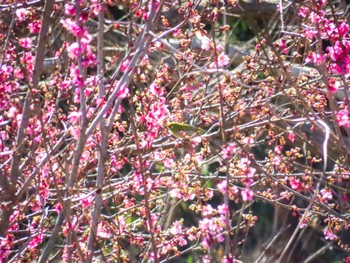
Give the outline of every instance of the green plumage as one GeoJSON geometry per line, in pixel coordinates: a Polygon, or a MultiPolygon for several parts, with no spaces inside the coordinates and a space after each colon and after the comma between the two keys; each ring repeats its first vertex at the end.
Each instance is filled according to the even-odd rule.
{"type": "Polygon", "coordinates": [[[181,138],[191,137],[195,135],[199,135],[199,134],[203,133],[203,130],[199,128],[186,124],[182,123],[172,122],[167,125],[167,127],[172,134],[176,137],[181,138]]]}

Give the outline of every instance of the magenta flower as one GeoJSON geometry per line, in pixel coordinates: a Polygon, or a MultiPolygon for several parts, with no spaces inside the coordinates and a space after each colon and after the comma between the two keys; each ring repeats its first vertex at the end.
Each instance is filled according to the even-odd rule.
{"type": "Polygon", "coordinates": [[[130,59],[125,59],[123,62],[120,70],[122,71],[120,72],[124,72],[128,70],[128,67],[130,63],[130,59]]]}
{"type": "Polygon", "coordinates": [[[129,93],[129,91],[128,87],[127,87],[124,85],[122,85],[119,90],[117,94],[118,98],[122,99],[127,97],[129,93]]]}
{"type": "Polygon", "coordinates": [[[349,128],[350,126],[350,124],[349,111],[346,109],[342,110],[340,110],[336,115],[337,120],[340,126],[343,126],[349,128]]]}
{"type": "Polygon", "coordinates": [[[223,158],[227,160],[231,158],[234,154],[236,151],[236,147],[234,143],[230,143],[230,144],[222,149],[221,154],[223,158]]]}
{"type": "Polygon", "coordinates": [[[32,39],[28,37],[20,39],[20,41],[19,41],[21,46],[24,48],[29,49],[32,47],[32,39]]]}

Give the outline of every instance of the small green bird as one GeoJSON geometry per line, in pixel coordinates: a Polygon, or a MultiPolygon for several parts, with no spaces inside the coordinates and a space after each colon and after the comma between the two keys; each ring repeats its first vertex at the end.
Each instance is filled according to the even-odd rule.
{"type": "Polygon", "coordinates": [[[203,133],[204,131],[200,128],[199,128],[183,123],[172,122],[168,124],[167,127],[169,130],[175,137],[180,138],[187,138],[191,137],[195,135],[199,135],[203,133]]]}

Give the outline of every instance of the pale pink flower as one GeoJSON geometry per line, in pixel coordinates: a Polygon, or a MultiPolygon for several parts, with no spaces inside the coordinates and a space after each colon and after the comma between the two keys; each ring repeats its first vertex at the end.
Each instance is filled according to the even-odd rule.
{"type": "Polygon", "coordinates": [[[226,204],[223,204],[219,205],[217,209],[219,214],[224,215],[230,214],[229,213],[229,209],[227,205],[226,204]]]}
{"type": "Polygon", "coordinates": [[[201,49],[205,50],[209,50],[210,48],[210,39],[206,36],[202,36],[200,37],[201,43],[201,49]]]}
{"type": "Polygon", "coordinates": [[[325,239],[333,240],[338,238],[333,232],[332,230],[328,229],[327,229],[324,231],[325,239]]]}
{"type": "Polygon", "coordinates": [[[173,225],[170,230],[170,233],[174,235],[177,235],[182,233],[182,223],[178,221],[175,221],[173,224],[173,225]]]}
{"type": "Polygon", "coordinates": [[[178,243],[180,246],[184,246],[187,245],[187,241],[182,237],[181,236],[177,238],[178,243]]]}
{"type": "Polygon", "coordinates": [[[332,193],[330,189],[322,189],[320,192],[322,196],[323,199],[327,199],[329,200],[333,198],[333,197],[332,193]]]}
{"type": "Polygon", "coordinates": [[[68,120],[69,118],[72,123],[73,124],[77,124],[81,117],[82,113],[81,112],[73,111],[75,112],[71,112],[68,116],[68,120]]]}
{"type": "Polygon", "coordinates": [[[230,61],[229,57],[226,54],[222,53],[218,56],[218,65],[219,67],[223,67],[228,65],[230,61]]]}
{"type": "Polygon", "coordinates": [[[7,115],[9,118],[14,118],[16,117],[18,113],[18,109],[15,107],[11,107],[8,112],[7,115]]]}
{"type": "Polygon", "coordinates": [[[205,255],[202,260],[203,263],[210,263],[211,261],[209,256],[207,255],[205,255]]]}
{"type": "Polygon", "coordinates": [[[225,180],[221,181],[221,182],[217,184],[217,189],[224,195],[226,193],[227,189],[227,182],[228,181],[225,180]]]}
{"type": "Polygon", "coordinates": [[[206,206],[203,208],[203,209],[202,213],[204,217],[211,216],[214,211],[211,205],[210,204],[206,206]]]}
{"type": "Polygon", "coordinates": [[[24,8],[20,8],[16,10],[16,18],[19,19],[17,20],[21,22],[25,20],[27,15],[29,15],[30,11],[24,8]]]}
{"type": "Polygon", "coordinates": [[[222,158],[226,159],[227,160],[231,158],[234,154],[236,151],[236,147],[234,143],[230,143],[228,146],[223,148],[221,152],[222,158]]]}
{"type": "Polygon", "coordinates": [[[281,157],[279,156],[274,156],[271,163],[275,166],[279,166],[281,163],[281,157]]]}
{"type": "Polygon", "coordinates": [[[241,190],[241,194],[243,201],[252,201],[254,195],[253,191],[247,188],[245,189],[242,191],[241,190]]]}
{"type": "Polygon", "coordinates": [[[111,235],[110,230],[109,232],[105,224],[106,223],[101,222],[98,226],[97,232],[97,236],[104,239],[107,239],[111,237],[111,235]]]}

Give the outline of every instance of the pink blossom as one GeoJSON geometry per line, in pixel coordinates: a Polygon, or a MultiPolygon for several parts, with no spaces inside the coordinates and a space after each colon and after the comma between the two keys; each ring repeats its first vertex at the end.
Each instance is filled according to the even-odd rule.
{"type": "Polygon", "coordinates": [[[338,27],[336,27],[340,36],[344,37],[349,32],[349,28],[348,24],[344,21],[339,21],[338,27]]]}
{"type": "Polygon", "coordinates": [[[80,38],[85,37],[88,35],[87,30],[85,27],[82,27],[78,25],[77,24],[74,20],[70,19],[66,19],[61,21],[62,24],[66,29],[77,37],[80,38]]]}
{"type": "Polygon", "coordinates": [[[178,244],[181,246],[186,246],[187,245],[187,241],[181,236],[179,237],[177,237],[178,244]]]}
{"type": "Polygon", "coordinates": [[[328,87],[327,87],[329,92],[334,94],[335,93],[339,90],[340,85],[340,81],[335,80],[334,78],[330,78],[328,82],[328,87]]]}
{"type": "Polygon", "coordinates": [[[288,54],[288,49],[286,44],[286,40],[284,39],[279,39],[276,43],[278,48],[282,51],[283,54],[288,54]]]}
{"type": "Polygon", "coordinates": [[[292,142],[294,142],[296,138],[295,133],[291,132],[288,134],[288,139],[292,142]]]}
{"type": "Polygon", "coordinates": [[[163,92],[161,88],[157,83],[154,82],[151,84],[149,89],[152,94],[156,96],[157,95],[163,95],[164,92],[163,92]]]}
{"type": "Polygon", "coordinates": [[[7,115],[9,118],[14,118],[16,117],[18,113],[18,109],[15,107],[11,107],[8,112],[7,115]]]}
{"type": "Polygon", "coordinates": [[[12,74],[13,70],[12,66],[9,66],[5,64],[3,64],[0,69],[0,80],[5,80],[9,78],[12,74]]]}
{"type": "Polygon", "coordinates": [[[27,74],[32,74],[33,70],[33,66],[34,58],[31,52],[24,52],[20,61],[21,61],[21,63],[26,65],[27,74]]]}
{"type": "Polygon", "coordinates": [[[205,50],[209,50],[210,48],[210,40],[207,36],[203,35],[200,35],[199,40],[200,38],[201,44],[201,49],[205,50]]]}
{"type": "Polygon", "coordinates": [[[92,195],[89,195],[89,196],[82,198],[81,203],[84,209],[87,209],[88,208],[93,204],[94,198],[92,195]]]}
{"type": "Polygon", "coordinates": [[[170,233],[174,235],[178,235],[182,233],[182,223],[179,221],[175,221],[173,224],[173,225],[170,230],[170,233]]]}
{"type": "Polygon", "coordinates": [[[345,60],[347,56],[350,51],[350,42],[346,40],[343,40],[341,43],[338,39],[333,46],[327,48],[327,50],[332,60],[336,62],[337,61],[341,61],[345,60]]]}
{"type": "Polygon", "coordinates": [[[203,263],[210,263],[211,261],[210,256],[209,255],[205,255],[202,260],[203,263]]]}
{"type": "Polygon", "coordinates": [[[254,138],[250,137],[246,137],[242,140],[243,144],[248,145],[250,145],[254,143],[255,142],[254,138]]]}
{"type": "Polygon", "coordinates": [[[111,234],[106,225],[103,221],[100,223],[99,223],[97,231],[97,236],[104,239],[107,239],[111,237],[111,234]]]}
{"type": "Polygon", "coordinates": [[[20,8],[16,10],[16,18],[19,19],[17,20],[21,22],[25,20],[26,19],[26,15],[27,17],[30,13],[30,11],[24,8],[20,8]]]}
{"type": "MultiPolygon", "coordinates": [[[[336,63],[331,63],[330,70],[331,72],[335,74],[342,75],[344,72],[344,68],[336,63]]],[[[335,89],[332,88],[329,88],[331,91],[335,89]]]]}
{"type": "Polygon", "coordinates": [[[313,39],[318,33],[318,31],[313,29],[307,28],[304,29],[305,36],[309,39],[313,39]]]}
{"type": "Polygon", "coordinates": [[[317,13],[315,12],[311,12],[309,16],[310,21],[315,24],[320,23],[322,20],[324,16],[324,12],[325,11],[321,10],[317,13]]]}
{"type": "Polygon", "coordinates": [[[336,115],[337,120],[340,126],[344,126],[344,127],[348,128],[350,127],[350,123],[349,112],[346,108],[345,110],[339,110],[336,115]]]}
{"type": "Polygon", "coordinates": [[[214,211],[211,205],[209,203],[208,205],[204,207],[202,213],[204,217],[207,217],[212,215],[214,211]]]}
{"type": "Polygon", "coordinates": [[[129,93],[129,90],[127,86],[123,85],[122,85],[117,93],[118,98],[123,99],[127,97],[129,93]]]}
{"type": "Polygon", "coordinates": [[[271,163],[273,164],[271,165],[278,166],[281,164],[281,157],[279,156],[274,156],[271,163]]]}
{"type": "Polygon", "coordinates": [[[202,233],[202,244],[204,248],[208,248],[212,246],[212,242],[223,242],[225,238],[224,239],[223,231],[223,227],[225,224],[226,220],[225,216],[221,216],[219,217],[209,218],[205,218],[199,222],[199,227],[202,233]]]}
{"type": "Polygon", "coordinates": [[[30,240],[30,241],[28,245],[29,248],[31,249],[35,249],[42,241],[44,237],[44,235],[43,234],[39,234],[35,236],[30,240]]]}
{"type": "Polygon", "coordinates": [[[5,262],[5,258],[11,253],[11,249],[12,243],[9,239],[10,238],[0,238],[0,262],[5,262]]]}
{"type": "Polygon", "coordinates": [[[329,189],[322,189],[320,192],[322,196],[323,199],[327,199],[329,200],[333,198],[332,191],[329,189]]]}
{"type": "Polygon", "coordinates": [[[37,20],[37,21],[30,22],[28,25],[28,27],[31,33],[34,34],[38,34],[40,32],[41,26],[41,22],[42,24],[41,20],[37,20]]]}
{"type": "Polygon", "coordinates": [[[224,180],[219,183],[217,185],[218,190],[219,190],[224,196],[227,190],[227,182],[228,181],[224,180]]]}
{"type": "Polygon", "coordinates": [[[219,205],[217,209],[219,214],[224,215],[228,215],[229,213],[229,209],[227,205],[226,204],[223,204],[219,205]]]}
{"type": "MultiPolygon", "coordinates": [[[[85,82],[83,78],[80,73],[79,68],[78,66],[72,63],[70,69],[70,73],[72,84],[73,84],[80,88],[85,86],[85,82]]],[[[80,99],[80,89],[76,89],[74,100],[75,103],[79,103],[80,99]]]]}
{"type": "Polygon", "coordinates": [[[281,145],[277,145],[274,149],[274,150],[277,154],[281,154],[282,152],[283,147],[281,145]]]}
{"type": "Polygon", "coordinates": [[[324,63],[326,59],[326,54],[324,54],[322,55],[315,52],[310,52],[306,59],[306,62],[310,62],[310,61],[316,65],[320,65],[324,63]]]}
{"type": "Polygon", "coordinates": [[[128,67],[130,63],[130,59],[125,59],[123,62],[120,70],[122,71],[120,72],[124,72],[127,71],[128,67]]]}
{"type": "Polygon", "coordinates": [[[156,41],[154,44],[154,48],[159,51],[163,49],[163,43],[160,41],[156,41]]]}
{"type": "Polygon", "coordinates": [[[241,194],[243,201],[252,201],[254,195],[253,191],[247,188],[245,188],[242,192],[241,190],[241,194]]]}
{"type": "Polygon", "coordinates": [[[79,138],[81,133],[80,129],[75,127],[73,127],[69,130],[71,135],[75,138],[79,138]]]}
{"type": "Polygon", "coordinates": [[[140,66],[146,66],[150,64],[149,58],[147,54],[143,57],[143,58],[140,64],[140,66]]]}
{"type": "Polygon", "coordinates": [[[232,254],[227,255],[229,256],[224,256],[224,257],[221,262],[222,263],[236,263],[236,261],[232,255],[232,254]]]}
{"type": "Polygon", "coordinates": [[[58,214],[62,209],[63,207],[61,203],[56,203],[53,207],[53,208],[58,214]]]}
{"type": "Polygon", "coordinates": [[[325,239],[334,240],[338,238],[333,232],[332,230],[328,229],[327,229],[324,231],[325,239]]]}
{"type": "Polygon", "coordinates": [[[29,49],[32,47],[32,39],[28,37],[24,38],[23,38],[19,40],[20,45],[24,48],[29,49]]]}
{"type": "Polygon", "coordinates": [[[230,60],[228,56],[226,54],[222,53],[218,56],[218,65],[219,67],[223,67],[229,64],[230,60]]]}
{"type": "Polygon", "coordinates": [[[165,167],[170,169],[171,168],[174,166],[175,162],[172,158],[165,158],[163,162],[163,163],[165,167]]]}
{"type": "Polygon", "coordinates": [[[14,69],[14,76],[18,79],[23,79],[24,77],[24,73],[22,69],[17,67],[17,68],[14,69]]]}
{"type": "Polygon", "coordinates": [[[310,9],[309,8],[305,6],[301,6],[299,9],[299,16],[304,17],[304,18],[308,16],[310,12],[310,9]]]}
{"type": "Polygon", "coordinates": [[[221,152],[222,158],[227,159],[227,160],[231,158],[236,151],[236,147],[234,143],[230,143],[228,146],[223,148],[221,152]]]}
{"type": "Polygon", "coordinates": [[[67,47],[68,55],[71,59],[77,59],[82,52],[83,54],[83,50],[79,44],[80,43],[74,42],[67,47]]]}
{"type": "Polygon", "coordinates": [[[299,179],[292,178],[290,181],[290,185],[292,189],[297,190],[301,189],[302,187],[302,185],[299,179]]]}
{"type": "Polygon", "coordinates": [[[74,16],[76,14],[76,10],[74,5],[70,4],[66,4],[64,10],[65,10],[65,14],[69,15],[70,16],[74,16]]]}
{"type": "Polygon", "coordinates": [[[68,119],[70,119],[72,123],[72,124],[76,124],[80,121],[82,113],[79,111],[80,112],[75,111],[73,112],[72,112],[68,115],[68,119]]]}

